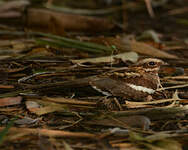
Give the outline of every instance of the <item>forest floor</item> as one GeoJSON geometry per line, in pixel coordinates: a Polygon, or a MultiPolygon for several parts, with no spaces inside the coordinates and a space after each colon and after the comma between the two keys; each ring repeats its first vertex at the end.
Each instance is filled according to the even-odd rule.
{"type": "Polygon", "coordinates": [[[53,1],[25,1],[1,1],[0,10],[0,149],[7,150],[92,150],[145,150],[188,150],[188,6],[187,0],[159,1],[153,0],[137,1],[105,0],[101,1],[89,0],[75,1],[71,0],[53,1]],[[115,97],[107,97],[91,88],[88,79],[105,73],[131,66],[142,58],[158,58],[169,64],[161,67],[159,72],[160,80],[163,88],[159,88],[153,95],[152,101],[137,101],[125,98],[122,103],[118,103],[123,98],[115,97]],[[111,98],[119,104],[118,108],[113,110],[100,103],[102,100],[111,98]]]}

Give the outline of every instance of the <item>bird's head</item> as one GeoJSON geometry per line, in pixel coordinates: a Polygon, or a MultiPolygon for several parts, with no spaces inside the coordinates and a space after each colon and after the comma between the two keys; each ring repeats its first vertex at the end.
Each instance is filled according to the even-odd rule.
{"type": "Polygon", "coordinates": [[[145,58],[147,59],[143,59],[137,62],[134,66],[139,68],[145,71],[146,72],[153,72],[157,73],[159,70],[161,65],[167,64],[165,62],[159,59],[153,58],[145,58]]]}

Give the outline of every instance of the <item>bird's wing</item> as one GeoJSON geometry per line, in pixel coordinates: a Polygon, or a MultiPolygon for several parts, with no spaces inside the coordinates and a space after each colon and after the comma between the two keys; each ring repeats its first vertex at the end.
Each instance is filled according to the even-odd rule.
{"type": "Polygon", "coordinates": [[[90,85],[95,89],[105,95],[110,96],[110,95],[124,97],[133,97],[134,93],[133,93],[134,91],[130,88],[132,87],[127,86],[127,84],[126,83],[119,80],[116,80],[109,77],[105,77],[103,78],[99,78],[95,80],[91,81],[90,80],[90,85]]]}

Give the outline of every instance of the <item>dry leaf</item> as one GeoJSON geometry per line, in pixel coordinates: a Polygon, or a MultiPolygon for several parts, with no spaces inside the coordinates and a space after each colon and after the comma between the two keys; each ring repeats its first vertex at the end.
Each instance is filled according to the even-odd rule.
{"type": "Polygon", "coordinates": [[[70,14],[59,12],[51,11],[46,9],[30,8],[27,12],[27,25],[28,29],[35,30],[33,31],[49,32],[60,35],[65,35],[65,31],[78,31],[101,32],[108,31],[115,27],[115,25],[110,21],[109,20],[100,18],[92,17],[77,15],[70,14]]]}
{"type": "Polygon", "coordinates": [[[40,106],[37,102],[33,101],[26,101],[25,104],[26,104],[26,108],[31,112],[33,113],[37,111],[38,109],[39,111],[40,106]]]}
{"type": "Polygon", "coordinates": [[[54,54],[46,49],[47,48],[36,48],[34,49],[25,55],[27,56],[25,57],[30,56],[34,57],[35,55],[35,57],[38,56],[53,56],[54,54]]]}
{"type": "Polygon", "coordinates": [[[15,87],[12,85],[1,85],[0,83],[0,89],[11,89],[15,87]]]}
{"type": "Polygon", "coordinates": [[[15,124],[22,125],[26,125],[35,123],[40,120],[37,118],[38,119],[33,119],[29,117],[24,117],[23,119],[19,119],[14,122],[15,124]]]}
{"type": "Polygon", "coordinates": [[[84,63],[88,62],[93,63],[100,63],[104,62],[109,63],[111,62],[112,64],[115,60],[120,59],[123,61],[128,61],[128,60],[132,62],[136,62],[138,59],[138,54],[134,52],[125,52],[127,53],[122,53],[117,55],[113,55],[104,57],[91,58],[85,59],[76,60],[72,60],[73,63],[84,63]]]}
{"type": "Polygon", "coordinates": [[[31,111],[31,112],[36,114],[40,116],[41,115],[47,114],[52,112],[59,111],[64,111],[66,109],[66,105],[53,103],[54,102],[48,102],[37,99],[34,100],[36,101],[26,101],[26,105],[27,109],[31,111]],[[39,103],[41,104],[38,104],[39,103]]]}
{"type": "Polygon", "coordinates": [[[21,96],[16,96],[18,97],[12,97],[0,98],[0,106],[8,106],[21,104],[22,98],[21,96]]]}
{"type": "Polygon", "coordinates": [[[131,50],[136,52],[139,53],[144,54],[155,57],[162,58],[174,59],[178,59],[178,57],[174,55],[168,53],[160,50],[156,48],[152,47],[151,46],[144,43],[135,41],[131,41],[130,44],[131,50]]]}
{"type": "Polygon", "coordinates": [[[134,115],[136,116],[132,115],[134,116],[119,117],[111,118],[102,119],[98,119],[94,118],[96,119],[89,121],[87,121],[84,123],[96,125],[111,126],[118,127],[122,127],[124,128],[129,126],[132,127],[136,127],[141,128],[145,130],[148,130],[151,122],[150,123],[150,119],[147,117],[139,115],[134,115]]]}
{"type": "Polygon", "coordinates": [[[0,18],[17,18],[22,16],[22,12],[24,8],[30,4],[30,2],[26,0],[20,0],[22,1],[13,0],[15,1],[4,2],[4,3],[0,5],[0,18]]]}

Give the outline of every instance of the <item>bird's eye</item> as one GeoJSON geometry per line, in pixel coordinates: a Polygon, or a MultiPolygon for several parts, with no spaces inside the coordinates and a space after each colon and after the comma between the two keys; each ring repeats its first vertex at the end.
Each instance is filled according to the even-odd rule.
{"type": "Polygon", "coordinates": [[[150,64],[148,65],[152,66],[156,65],[155,62],[152,61],[148,63],[150,64]]]}

